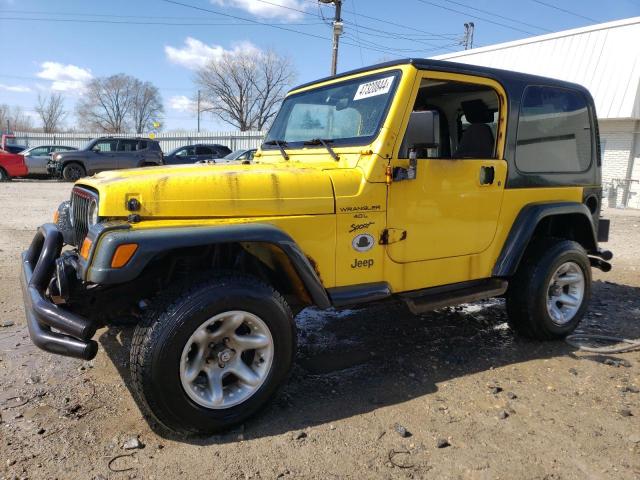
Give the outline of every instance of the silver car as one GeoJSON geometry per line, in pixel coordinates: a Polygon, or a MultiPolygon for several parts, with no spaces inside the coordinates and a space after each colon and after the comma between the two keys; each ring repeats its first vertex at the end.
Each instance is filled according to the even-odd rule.
{"type": "Polygon", "coordinates": [[[19,153],[24,157],[26,166],[27,166],[29,175],[48,175],[47,166],[51,154],[57,152],[66,152],[76,150],[78,149],[74,147],[55,145],[40,145],[42,146],[31,147],[19,153]]]}

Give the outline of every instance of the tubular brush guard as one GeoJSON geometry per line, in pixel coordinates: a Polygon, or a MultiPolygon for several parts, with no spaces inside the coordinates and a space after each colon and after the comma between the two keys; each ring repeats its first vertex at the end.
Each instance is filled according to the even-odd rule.
{"type": "Polygon", "coordinates": [[[63,235],[55,224],[43,224],[37,231],[28,250],[22,253],[22,271],[21,280],[28,330],[34,344],[45,351],[62,355],[89,360],[97,355],[98,345],[92,338],[95,334],[97,327],[95,322],[75,314],[60,307],[46,297],[46,290],[55,270],[55,261],[60,255],[63,244],[63,235]]]}

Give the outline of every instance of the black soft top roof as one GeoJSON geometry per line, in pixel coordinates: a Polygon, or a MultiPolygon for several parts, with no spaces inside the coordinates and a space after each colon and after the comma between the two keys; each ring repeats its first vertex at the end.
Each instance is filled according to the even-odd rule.
{"type": "Polygon", "coordinates": [[[456,73],[461,73],[491,78],[505,85],[514,82],[521,82],[531,84],[539,84],[550,85],[579,90],[584,92],[590,95],[587,89],[581,85],[556,79],[500,69],[440,60],[417,58],[406,58],[373,65],[340,73],[334,76],[329,76],[310,82],[296,86],[291,90],[295,90],[316,84],[321,82],[344,77],[377,69],[410,64],[421,70],[435,70],[456,73]]]}

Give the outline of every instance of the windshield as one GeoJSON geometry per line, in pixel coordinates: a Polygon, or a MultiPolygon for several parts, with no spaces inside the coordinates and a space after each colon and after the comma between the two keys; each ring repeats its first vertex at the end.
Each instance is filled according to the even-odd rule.
{"type": "Polygon", "coordinates": [[[335,145],[366,145],[374,139],[382,124],[399,80],[400,71],[391,71],[341,82],[291,95],[285,99],[279,112],[265,139],[268,148],[278,148],[273,141],[284,142],[289,145],[317,139],[329,140],[335,145]]]}
{"type": "Polygon", "coordinates": [[[223,157],[225,159],[235,160],[236,159],[246,152],[246,150],[242,149],[238,150],[236,150],[230,153],[223,157]]]}
{"type": "Polygon", "coordinates": [[[175,155],[178,151],[184,148],[183,145],[172,150],[167,154],[165,155],[170,156],[171,156],[175,155]]]}

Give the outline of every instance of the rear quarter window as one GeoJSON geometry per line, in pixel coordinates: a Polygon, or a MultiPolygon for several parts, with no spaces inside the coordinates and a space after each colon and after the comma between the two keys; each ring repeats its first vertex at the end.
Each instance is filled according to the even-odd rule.
{"type": "Polygon", "coordinates": [[[592,155],[592,128],[586,98],[581,92],[565,88],[541,86],[530,86],[525,89],[522,99],[518,123],[515,160],[517,169],[526,173],[555,173],[582,172],[589,169],[592,155]]]}

